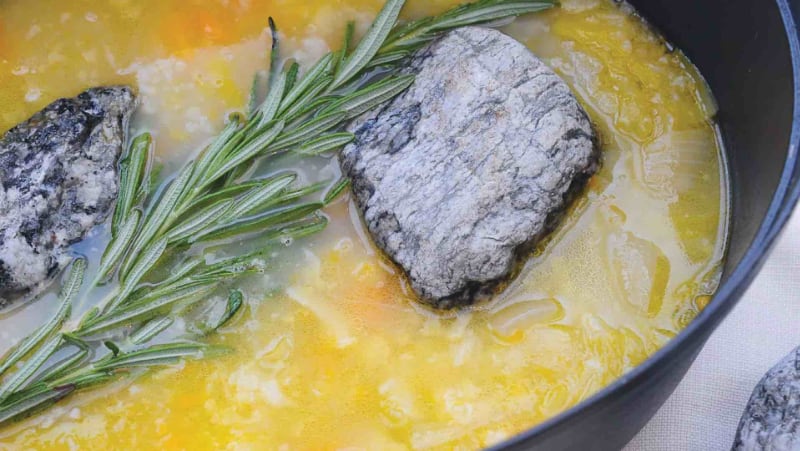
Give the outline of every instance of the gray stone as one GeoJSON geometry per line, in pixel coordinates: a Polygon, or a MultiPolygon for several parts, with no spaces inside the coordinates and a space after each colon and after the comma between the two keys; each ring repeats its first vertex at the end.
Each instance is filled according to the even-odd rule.
{"type": "Polygon", "coordinates": [[[572,196],[598,168],[599,153],[591,121],[565,83],[522,44],[496,30],[472,27],[450,32],[416,54],[410,61],[408,72],[417,74],[415,83],[400,96],[355,120],[349,127],[357,139],[343,150],[339,159],[344,172],[352,178],[354,195],[375,243],[406,272],[411,285],[422,301],[441,309],[468,304],[485,297],[511,274],[520,256],[552,229],[572,196]]]}
{"type": "Polygon", "coordinates": [[[95,225],[102,222],[112,208],[117,194],[117,161],[124,143],[128,119],[136,104],[134,95],[128,87],[91,88],[74,98],[59,99],[0,137],[0,308],[20,298],[33,296],[45,288],[70,260],[66,247],[82,238],[95,225]]]}
{"type": "Polygon", "coordinates": [[[779,451],[800,450],[800,346],[769,371],[755,389],[741,419],[732,450],[737,451],[779,451]]]}

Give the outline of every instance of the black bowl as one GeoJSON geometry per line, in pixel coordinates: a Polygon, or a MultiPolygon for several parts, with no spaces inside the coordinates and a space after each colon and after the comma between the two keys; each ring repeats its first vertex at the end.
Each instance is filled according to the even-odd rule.
{"type": "Polygon", "coordinates": [[[785,225],[800,194],[798,152],[800,137],[800,44],[794,18],[800,11],[800,0],[743,0],[628,0],[672,44],[686,53],[706,78],[719,104],[718,119],[726,149],[731,189],[731,223],[728,255],[721,287],[711,303],[690,325],[666,346],[634,370],[581,404],[501,444],[497,449],[556,450],[619,450],[642,428],[674,390],[711,334],[735,305],[761,267],[777,236],[785,225]]]}

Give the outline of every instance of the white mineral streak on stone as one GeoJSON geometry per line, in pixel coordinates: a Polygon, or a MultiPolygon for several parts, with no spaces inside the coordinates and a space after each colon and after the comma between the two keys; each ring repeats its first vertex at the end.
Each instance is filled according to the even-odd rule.
{"type": "Polygon", "coordinates": [[[599,155],[591,122],[565,83],[520,43],[496,30],[473,27],[450,32],[412,58],[409,71],[418,74],[414,85],[391,102],[357,119],[349,128],[357,137],[355,142],[345,148],[340,158],[343,171],[353,179],[353,192],[375,242],[408,274],[412,287],[423,301],[442,309],[474,302],[511,274],[517,256],[551,230],[570,197],[597,168],[599,155]]]}
{"type": "Polygon", "coordinates": [[[43,289],[70,260],[65,248],[83,237],[96,224],[100,223],[111,210],[117,191],[117,160],[123,147],[128,119],[136,103],[133,93],[126,87],[92,88],[74,98],[57,100],[25,122],[12,129],[0,138],[0,308],[18,298],[35,294],[43,289]]]}
{"type": "Polygon", "coordinates": [[[755,389],[742,417],[732,451],[769,451],[800,450],[800,346],[768,372],[755,389]]]}

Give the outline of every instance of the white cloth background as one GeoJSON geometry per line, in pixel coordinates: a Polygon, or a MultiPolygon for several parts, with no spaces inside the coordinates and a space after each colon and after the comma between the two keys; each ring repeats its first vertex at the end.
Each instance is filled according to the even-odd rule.
{"type": "Polygon", "coordinates": [[[709,451],[730,450],[740,417],[754,387],[769,369],[800,344],[800,212],[796,212],[761,272],[736,308],[713,335],[676,391],[646,427],[628,446],[624,451],[709,451]]]}

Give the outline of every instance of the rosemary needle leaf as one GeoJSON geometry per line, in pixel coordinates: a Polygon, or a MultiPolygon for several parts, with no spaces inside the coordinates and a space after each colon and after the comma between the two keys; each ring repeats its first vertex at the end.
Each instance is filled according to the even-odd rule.
{"type": "Polygon", "coordinates": [[[330,188],[326,193],[323,201],[326,206],[331,203],[338,198],[338,197],[344,190],[350,186],[351,180],[348,178],[342,178],[337,181],[337,183],[330,188]]]}
{"type": "Polygon", "coordinates": [[[129,272],[125,277],[120,279],[121,291],[115,297],[111,298],[108,304],[101,308],[101,313],[111,311],[115,309],[126,302],[144,276],[148,273],[161,258],[165,251],[169,242],[169,237],[165,236],[149,247],[141,254],[129,272]]]}
{"type": "Polygon", "coordinates": [[[223,239],[263,230],[268,227],[297,220],[318,211],[323,205],[321,202],[313,202],[288,207],[268,212],[264,214],[229,224],[224,224],[212,229],[196,238],[195,241],[206,241],[223,239]]]}
{"type": "Polygon", "coordinates": [[[200,285],[178,290],[154,300],[150,301],[133,303],[110,314],[102,316],[92,321],[76,332],[77,336],[86,337],[120,326],[143,322],[157,316],[164,311],[179,303],[190,303],[195,302],[211,292],[216,288],[216,284],[208,282],[204,285],[200,285]]]}
{"type": "Polygon", "coordinates": [[[223,188],[212,192],[196,199],[185,209],[188,211],[193,211],[204,206],[223,200],[232,199],[256,187],[263,185],[264,180],[252,180],[223,188]]]}
{"type": "Polygon", "coordinates": [[[185,166],[178,176],[172,181],[163,196],[158,200],[153,209],[147,216],[144,222],[144,225],[130,249],[124,262],[120,270],[120,276],[121,280],[127,279],[132,267],[140,253],[149,242],[153,239],[168,220],[170,216],[175,214],[176,208],[184,192],[193,173],[194,164],[190,164],[185,166]]]}
{"type": "Polygon", "coordinates": [[[268,146],[276,139],[283,129],[284,125],[284,121],[279,121],[273,125],[270,129],[262,133],[255,139],[236,152],[236,154],[227,159],[220,167],[216,168],[212,174],[203,183],[207,185],[221,177],[239,165],[248,161],[264,150],[268,146]]]}
{"type": "Polygon", "coordinates": [[[271,40],[270,59],[268,87],[272,88],[278,69],[278,62],[280,58],[280,42],[278,30],[275,22],[273,18],[269,16],[268,23],[270,31],[271,40]]]}
{"type": "Polygon", "coordinates": [[[323,114],[315,118],[294,130],[288,132],[279,139],[275,141],[271,147],[277,149],[283,149],[313,138],[339,125],[346,117],[346,113],[341,111],[337,111],[323,114]]]}
{"type": "Polygon", "coordinates": [[[156,318],[148,322],[134,332],[130,337],[130,342],[135,345],[143,344],[148,342],[156,336],[171,326],[175,321],[169,316],[158,318],[156,318]]]}
{"type": "Polygon", "coordinates": [[[272,121],[275,117],[277,113],[287,85],[286,72],[281,72],[272,84],[265,100],[259,109],[262,115],[257,123],[257,127],[260,128],[272,121]]]}
{"type": "Polygon", "coordinates": [[[108,341],[108,340],[103,342],[104,346],[112,352],[112,353],[115,357],[121,353],[120,349],[116,344],[111,341],[108,341]]]}
{"type": "MultiPolygon", "coordinates": [[[[80,375],[66,381],[68,385],[61,385],[58,387],[73,387],[77,390],[104,383],[114,379],[115,377],[112,373],[104,372],[92,372],[92,373],[80,375]]],[[[50,384],[56,384],[54,382],[50,384]]]]}
{"type": "Polygon", "coordinates": [[[30,395],[22,398],[12,403],[0,405],[0,425],[4,425],[30,415],[64,398],[76,389],[73,385],[51,389],[43,387],[30,395]]]}
{"type": "Polygon", "coordinates": [[[414,81],[415,77],[412,75],[405,75],[403,76],[393,77],[387,78],[353,93],[330,105],[329,109],[345,111],[348,119],[356,117],[373,108],[393,98],[408,88],[414,81]]]}
{"type": "Polygon", "coordinates": [[[158,301],[163,297],[170,296],[178,291],[190,288],[205,286],[212,284],[218,280],[205,279],[201,280],[197,275],[193,275],[177,280],[170,284],[161,284],[156,288],[149,291],[143,290],[147,292],[140,296],[131,297],[126,308],[132,305],[142,305],[153,302],[158,301]]]}
{"type": "Polygon", "coordinates": [[[274,206],[283,205],[289,202],[291,202],[322,190],[322,189],[330,185],[330,180],[326,181],[323,181],[294,190],[285,192],[276,198],[267,206],[274,206]]]}
{"type": "Polygon", "coordinates": [[[329,86],[333,79],[332,75],[322,75],[313,86],[308,89],[294,102],[288,106],[286,110],[282,112],[282,116],[290,120],[298,116],[303,112],[306,111],[308,105],[311,104],[313,99],[317,99],[322,92],[329,86]]]}
{"type": "Polygon", "coordinates": [[[335,60],[333,61],[334,67],[334,73],[337,74],[339,73],[347,56],[349,51],[352,44],[353,37],[355,33],[355,21],[348,21],[345,31],[342,46],[336,54],[335,60]]]}
{"type": "Polygon", "coordinates": [[[230,115],[226,126],[217,138],[207,147],[198,160],[193,174],[189,184],[191,186],[196,186],[198,180],[201,180],[208,171],[209,168],[217,158],[222,151],[231,141],[234,136],[240,131],[241,125],[241,117],[237,114],[230,115]]]}
{"type": "Polygon", "coordinates": [[[4,401],[16,390],[24,387],[25,384],[42,366],[55,352],[63,342],[63,337],[59,334],[49,339],[31,355],[31,356],[13,375],[6,379],[0,387],[0,404],[4,401]]]}
{"type": "Polygon", "coordinates": [[[300,65],[293,60],[286,71],[286,85],[285,89],[286,93],[291,92],[297,80],[299,73],[300,65]]]}
{"type": "Polygon", "coordinates": [[[152,139],[149,133],[145,133],[138,136],[132,141],[127,155],[120,164],[120,186],[115,209],[112,220],[112,236],[116,236],[119,228],[122,227],[135,204],[137,196],[146,177],[146,172],[152,146],[152,139]]]}
{"type": "Polygon", "coordinates": [[[79,290],[82,283],[87,264],[86,260],[82,258],[73,260],[66,282],[63,287],[60,294],[60,301],[58,309],[51,319],[30,335],[1,362],[0,367],[0,376],[4,373],[32,350],[36,348],[63,324],[70,314],[72,302],[79,290]]]}
{"type": "Polygon", "coordinates": [[[79,323],[78,328],[79,329],[83,328],[86,324],[90,322],[96,318],[100,315],[100,309],[97,307],[93,307],[83,316],[79,323]]]}
{"type": "Polygon", "coordinates": [[[297,153],[306,156],[315,156],[327,152],[337,150],[353,141],[356,137],[351,133],[341,132],[339,133],[331,133],[312,140],[305,143],[296,150],[297,153]]]}
{"type": "Polygon", "coordinates": [[[39,379],[45,382],[57,379],[61,377],[86,361],[89,356],[89,349],[78,349],[75,353],[53,365],[43,372],[39,379]]]}
{"type": "Polygon", "coordinates": [[[255,75],[254,75],[248,99],[247,114],[250,119],[258,112],[259,97],[262,92],[266,76],[263,71],[256,71],[255,75]]]}
{"type": "Polygon", "coordinates": [[[236,289],[231,291],[228,297],[225,311],[217,323],[213,328],[214,331],[222,327],[232,319],[244,304],[244,299],[241,291],[236,289]]]}
{"type": "Polygon", "coordinates": [[[376,18],[368,31],[351,55],[347,57],[341,69],[337,74],[332,85],[333,89],[339,87],[349,81],[366,67],[379,50],[387,37],[396,23],[405,0],[387,0],[383,8],[376,18]]]}
{"type": "Polygon", "coordinates": [[[279,110],[279,114],[283,113],[290,107],[310,88],[323,84],[319,80],[329,72],[331,62],[334,57],[333,53],[328,53],[318,61],[286,95],[282,101],[279,110]]]}
{"type": "Polygon", "coordinates": [[[133,240],[138,229],[141,218],[141,212],[135,208],[130,214],[116,236],[113,237],[107,247],[102,257],[99,269],[93,285],[104,283],[110,278],[116,266],[133,240]]]}
{"type": "Polygon", "coordinates": [[[157,285],[160,287],[171,286],[176,282],[184,278],[193,272],[204,263],[203,259],[199,257],[193,257],[183,262],[177,268],[173,270],[172,275],[157,285]]]}
{"type": "Polygon", "coordinates": [[[95,369],[99,371],[111,371],[124,368],[130,368],[140,366],[148,366],[170,364],[178,362],[181,358],[200,358],[210,349],[209,345],[182,343],[154,345],[144,349],[128,353],[122,354],[106,361],[95,364],[95,369]]]}
{"type": "Polygon", "coordinates": [[[180,223],[168,233],[167,238],[169,243],[173,243],[182,241],[215,223],[221,218],[225,216],[232,207],[234,203],[232,199],[217,202],[200,210],[180,223]]]}
{"type": "Polygon", "coordinates": [[[368,68],[375,68],[383,66],[390,66],[395,64],[409,57],[412,53],[412,51],[400,49],[378,54],[369,64],[368,68]]]}
{"type": "Polygon", "coordinates": [[[164,253],[169,242],[169,237],[163,237],[150,246],[139,256],[129,273],[121,281],[124,288],[118,298],[124,299],[142,279],[147,272],[157,263],[164,253]]]}
{"type": "Polygon", "coordinates": [[[323,216],[318,215],[298,221],[288,225],[268,230],[264,235],[265,241],[276,240],[284,244],[289,241],[298,239],[315,234],[323,230],[327,226],[328,220],[323,216]]]}
{"type": "Polygon", "coordinates": [[[271,182],[252,190],[243,196],[230,211],[226,218],[226,222],[231,222],[255,213],[262,206],[269,203],[273,199],[284,191],[297,177],[293,172],[276,177],[271,182]]]}
{"type": "Polygon", "coordinates": [[[222,189],[224,189],[236,185],[238,181],[245,177],[249,177],[257,167],[258,161],[254,159],[231,170],[225,178],[222,189]]]}
{"type": "Polygon", "coordinates": [[[308,102],[296,109],[292,111],[292,115],[286,117],[287,123],[289,129],[294,129],[306,121],[311,117],[314,117],[311,114],[319,111],[342,97],[341,95],[336,95],[327,94],[318,97],[314,100],[308,102]]]}
{"type": "Polygon", "coordinates": [[[434,21],[430,31],[437,31],[450,29],[489,22],[499,19],[516,16],[522,14],[542,11],[551,8],[556,4],[556,0],[541,0],[537,1],[525,0],[503,2],[491,1],[476,2],[472,7],[466,6],[462,12],[450,15],[444,15],[441,21],[434,21]]]}

